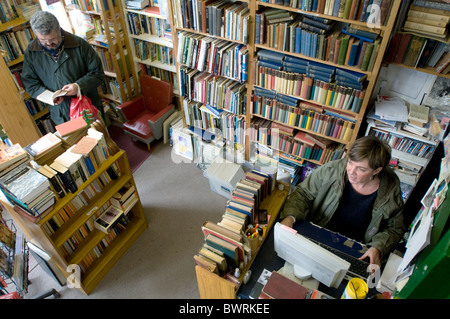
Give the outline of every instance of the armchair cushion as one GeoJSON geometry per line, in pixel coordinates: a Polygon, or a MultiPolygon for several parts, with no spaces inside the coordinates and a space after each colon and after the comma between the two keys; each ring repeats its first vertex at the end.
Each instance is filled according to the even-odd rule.
{"type": "Polygon", "coordinates": [[[149,122],[154,115],[149,111],[148,110],[144,110],[140,115],[130,120],[129,120],[123,124],[124,130],[125,130],[145,140],[149,139],[153,134],[153,133],[149,125],[149,122]]]}

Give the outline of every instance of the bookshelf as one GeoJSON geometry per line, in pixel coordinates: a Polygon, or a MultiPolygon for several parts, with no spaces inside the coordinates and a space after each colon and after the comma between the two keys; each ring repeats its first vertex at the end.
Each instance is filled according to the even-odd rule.
{"type": "Polygon", "coordinates": [[[125,152],[121,149],[116,153],[110,155],[86,181],[79,186],[76,192],[67,194],[55,203],[52,210],[34,223],[15,211],[9,204],[3,203],[15,222],[29,240],[36,244],[51,256],[54,263],[67,280],[75,286],[76,282],[71,279],[73,269],[79,266],[81,275],[79,289],[88,295],[106,274],[147,227],[147,223],[139,197],[128,213],[126,223],[114,230],[106,233],[92,226],[94,220],[100,216],[109,206],[110,199],[125,185],[130,182],[136,188],[125,152]],[[91,193],[85,204],[78,207],[78,197],[91,193]],[[116,172],[120,172],[114,180],[109,173],[114,166],[116,172]],[[93,189],[99,190],[95,193],[93,189]]]}
{"type": "Polygon", "coordinates": [[[433,138],[423,137],[401,130],[397,127],[380,127],[375,124],[373,120],[368,119],[368,123],[366,131],[366,135],[374,135],[390,144],[392,149],[392,158],[397,162],[395,172],[404,186],[402,186],[403,197],[405,201],[408,199],[412,189],[418,181],[432,157],[440,141],[433,138]]]}
{"type": "MultiPolygon", "coordinates": [[[[450,77],[446,52],[449,42],[448,29],[440,36],[419,28],[445,29],[450,19],[449,5],[444,3],[408,0],[410,1],[403,1],[399,9],[398,19],[383,61],[385,65],[391,64],[406,69],[433,75],[435,79],[447,82],[450,77]]],[[[382,127],[368,115],[368,126],[365,134],[373,134],[389,141],[403,139],[406,145],[415,144],[426,152],[416,153],[417,148],[411,149],[393,143],[392,156],[399,164],[403,161],[407,165],[398,167],[394,162],[395,171],[404,185],[401,189],[405,189],[404,198],[408,198],[430,161],[442,137],[433,136],[429,133],[412,134],[401,129],[404,125],[411,123],[397,123],[395,127],[390,126],[382,127]]],[[[428,118],[430,124],[426,123],[425,127],[429,126],[431,132],[432,114],[432,106],[428,118]]],[[[407,101],[411,104],[427,104],[426,98],[421,101],[407,101]]]]}
{"type": "Polygon", "coordinates": [[[130,43],[133,59],[138,69],[145,73],[169,82],[174,84],[174,94],[179,95],[175,63],[173,53],[173,48],[172,15],[167,11],[167,18],[160,10],[158,4],[151,2],[149,6],[142,9],[127,7],[127,1],[122,0],[130,43]]]}
{"type": "Polygon", "coordinates": [[[24,101],[13,79],[10,71],[3,58],[0,58],[0,75],[2,79],[0,86],[0,97],[1,101],[0,114],[0,122],[6,134],[12,143],[18,143],[22,145],[27,145],[38,139],[41,135],[33,119],[25,106],[24,101]]]}
{"type": "MultiPolygon", "coordinates": [[[[27,19],[30,13],[23,9],[32,10],[29,12],[34,12],[39,5],[32,2],[26,5],[24,4],[15,5],[16,14],[10,15],[0,25],[0,47],[2,54],[2,75],[10,77],[16,89],[9,86],[9,80],[5,81],[10,90],[6,90],[2,100],[6,101],[12,92],[18,92],[21,101],[13,102],[18,109],[6,107],[4,117],[1,121],[5,129],[9,132],[8,137],[14,141],[22,143],[26,146],[25,141],[32,141],[37,139],[42,134],[48,132],[48,109],[30,97],[25,91],[21,82],[20,76],[25,49],[34,37],[27,19]],[[13,128],[12,123],[8,123],[12,118],[15,122],[16,115],[20,123],[24,123],[26,127],[30,127],[30,137],[20,136],[25,134],[13,128]],[[29,116],[21,109],[27,110],[32,117],[34,123],[28,120],[29,116]],[[5,64],[9,70],[3,68],[5,64]],[[17,104],[23,104],[19,108],[17,104]],[[37,133],[35,133],[37,127],[37,133]]],[[[4,2],[1,6],[6,6],[8,2],[4,2]]],[[[3,11],[6,16],[8,11],[3,11]]],[[[16,101],[15,97],[12,101],[16,101]]]]}
{"type": "MultiPolygon", "coordinates": [[[[305,6],[298,8],[275,4],[269,1],[255,1],[256,28],[260,20],[267,18],[263,15],[275,9],[286,11],[294,18],[287,23],[274,23],[260,29],[260,40],[255,40],[255,56],[258,57],[262,51],[280,57],[286,61],[290,60],[308,65],[303,72],[292,70],[286,72],[277,70],[257,61],[253,66],[257,69],[250,72],[259,78],[252,79],[254,95],[263,99],[269,97],[270,103],[259,102],[255,105],[247,119],[257,123],[255,127],[270,128],[271,122],[281,124],[289,128],[293,135],[300,131],[333,142],[322,154],[329,148],[330,154],[341,154],[357,137],[379,73],[383,56],[386,49],[399,7],[400,2],[392,1],[389,8],[385,8],[385,22],[379,25],[371,25],[362,18],[358,19],[357,7],[364,2],[352,1],[345,2],[344,12],[333,11],[328,1],[319,2],[317,9],[305,6]],[[274,99],[278,104],[284,100],[294,101],[288,107],[289,114],[302,109],[313,122],[314,117],[318,118],[319,126],[301,124],[301,113],[297,113],[297,123],[292,125],[292,117],[282,117],[282,110],[267,114],[260,109],[271,105],[274,99]],[[332,56],[333,44],[336,35],[335,31],[324,35],[316,35],[303,25],[311,17],[318,17],[332,25],[337,34],[334,57],[332,56]],[[338,74],[347,71],[357,72],[366,80],[361,88],[350,88],[344,83],[340,84],[338,74]],[[350,27],[359,30],[369,30],[379,35],[373,43],[371,56],[366,58],[361,52],[368,52],[372,42],[363,41],[356,36],[347,37],[350,27]],[[336,71],[336,86],[332,82],[314,76],[312,72],[316,65],[336,71]],[[355,95],[354,100],[359,99],[357,107],[344,104],[335,103],[330,95],[341,90],[345,98],[355,95]],[[285,35],[285,42],[276,41],[290,27],[290,34],[294,34],[293,27],[302,28],[300,37],[296,34],[288,47],[285,35]],[[344,125],[339,135],[326,130],[333,121],[340,122],[344,125]],[[350,58],[352,43],[359,47],[360,53],[352,64],[350,58]],[[296,91],[291,83],[298,83],[295,77],[301,77],[304,73],[302,84],[296,91]],[[342,50],[344,38],[348,38],[348,49],[342,50]],[[342,38],[339,51],[337,51],[339,37],[342,38]],[[304,95],[305,80],[311,81],[305,83],[308,90],[304,95]],[[321,118],[326,119],[321,129],[321,118]],[[346,6],[356,4],[355,9],[346,6]],[[300,16],[303,22],[295,22],[300,16]],[[294,76],[294,80],[290,80],[288,76],[294,76]],[[367,50],[362,48],[367,43],[367,50]],[[364,59],[370,62],[365,65],[364,59]],[[265,31],[265,39],[261,38],[265,31]],[[269,96],[273,91],[277,93],[269,96]],[[352,9],[355,13],[352,17],[352,9]]],[[[291,148],[274,150],[285,151],[301,160],[306,160],[320,165],[334,157],[299,156],[294,152],[297,142],[293,139],[291,148]]],[[[255,138],[261,144],[260,133],[255,138]]],[[[286,69],[287,63],[283,63],[283,68],[286,69]]],[[[263,141],[263,145],[271,147],[263,141]]],[[[263,60],[260,56],[258,60],[263,60]]],[[[304,144],[304,140],[299,141],[304,144]]]]}
{"type": "Polygon", "coordinates": [[[134,97],[139,91],[136,71],[131,61],[130,54],[131,50],[126,29],[126,24],[123,9],[121,3],[110,0],[100,1],[96,0],[90,1],[72,1],[66,0],[62,1],[66,15],[68,22],[72,29],[72,32],[81,36],[85,37],[98,53],[102,60],[106,78],[104,83],[99,89],[101,97],[112,102],[120,104],[134,97]]]}
{"type": "MultiPolygon", "coordinates": [[[[185,48],[195,49],[198,42],[206,40],[209,44],[219,41],[245,46],[245,62],[248,66],[245,72],[246,78],[238,78],[236,86],[243,85],[239,98],[244,97],[236,111],[232,112],[225,106],[211,104],[218,112],[204,110],[212,103],[207,100],[198,99],[198,91],[189,97],[189,87],[197,85],[205,85],[216,89],[211,95],[220,99],[216,86],[217,77],[227,75],[212,73],[213,77],[203,76],[193,65],[180,60],[181,50],[175,50],[177,57],[177,67],[183,99],[184,125],[188,127],[193,125],[214,132],[220,130],[225,140],[237,148],[245,148],[245,160],[251,160],[255,148],[271,149],[274,154],[286,154],[302,163],[306,160],[320,165],[331,159],[332,155],[320,157],[309,157],[298,151],[305,142],[301,140],[295,141],[294,136],[299,132],[304,132],[333,143],[319,152],[340,155],[357,137],[377,80],[382,62],[400,5],[397,1],[386,1],[391,5],[382,9],[384,23],[375,25],[358,18],[357,6],[353,7],[354,15],[349,18],[343,13],[333,13],[330,1],[310,2],[324,4],[321,8],[305,7],[293,7],[286,5],[275,4],[271,1],[259,1],[253,0],[236,2],[246,4],[248,9],[248,36],[244,43],[236,40],[227,33],[205,32],[201,23],[204,2],[191,8],[191,0],[173,0],[174,22],[179,39],[179,45],[185,44],[188,37],[191,46],[187,45],[182,52],[188,52],[185,48]],[[309,52],[295,49],[295,26],[305,29],[297,20],[306,18],[323,18],[333,25],[334,31],[323,37],[316,37],[317,45],[314,55],[311,51],[311,38],[296,38],[299,44],[309,45],[309,52]],[[311,69],[315,66],[331,69],[335,72],[358,72],[358,77],[364,79],[363,87],[351,88],[341,79],[342,85],[330,78],[328,82],[318,76],[314,77],[307,68],[303,71],[296,69],[289,70],[284,62],[290,60],[294,63],[304,63],[305,67],[311,69]],[[349,63],[350,49],[342,51],[342,61],[331,59],[328,54],[332,36],[342,37],[354,43],[355,53],[362,49],[364,43],[370,44],[371,51],[367,50],[367,57],[361,56],[361,64],[349,63]],[[268,26],[260,21],[274,11],[293,17],[286,23],[274,22],[268,26]],[[279,148],[260,138],[272,135],[271,131],[281,139],[289,141],[289,147],[279,148]],[[355,30],[371,30],[378,37],[371,41],[363,41],[361,37],[347,35],[355,30]],[[271,67],[262,63],[262,54],[274,57],[282,64],[281,68],[271,67]],[[307,112],[312,122],[318,126],[301,126],[301,112],[307,112]],[[334,92],[341,92],[342,96],[341,105],[330,99],[334,92]],[[302,94],[294,88],[299,86],[299,78],[303,78],[301,87],[307,87],[309,94],[302,94]],[[337,131],[318,130],[336,123],[342,127],[337,131]],[[290,135],[281,134],[283,127],[290,131],[290,135]],[[320,98],[310,92],[320,92],[320,98]],[[279,130],[271,129],[274,122],[279,130]],[[236,133],[226,136],[227,130],[236,133]],[[183,93],[183,86],[187,82],[187,87],[183,93]],[[278,109],[274,110],[272,105],[278,105],[278,109]],[[231,112],[234,118],[229,119],[231,112]],[[231,128],[226,125],[233,123],[231,128]],[[308,84],[304,81],[308,77],[308,84]],[[297,151],[293,152],[295,146],[297,151]]],[[[221,6],[224,15],[232,21],[237,21],[227,10],[233,11],[235,2],[231,1],[221,6]]],[[[365,1],[347,1],[356,5],[365,1]]],[[[221,85],[228,80],[220,80],[217,85],[221,85]]],[[[350,17],[350,5],[346,14],[350,17]]],[[[214,7],[215,2],[205,6],[214,7]]],[[[230,25],[225,22],[225,29],[230,25]]],[[[226,51],[220,56],[222,60],[226,51]]]]}

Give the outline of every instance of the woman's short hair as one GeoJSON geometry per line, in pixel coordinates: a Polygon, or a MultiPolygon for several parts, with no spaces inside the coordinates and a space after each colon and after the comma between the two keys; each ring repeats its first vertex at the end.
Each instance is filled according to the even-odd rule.
{"type": "Polygon", "coordinates": [[[358,162],[363,160],[368,159],[369,165],[372,169],[376,169],[380,167],[386,168],[391,158],[391,147],[387,143],[372,135],[368,135],[360,138],[356,140],[350,148],[348,152],[348,157],[350,160],[358,162]]]}
{"type": "Polygon", "coordinates": [[[60,30],[60,26],[58,21],[56,17],[51,13],[46,11],[39,11],[34,14],[33,15],[30,20],[30,25],[32,29],[35,34],[38,33],[38,34],[47,35],[49,34],[53,31],[58,31],[60,30]]]}

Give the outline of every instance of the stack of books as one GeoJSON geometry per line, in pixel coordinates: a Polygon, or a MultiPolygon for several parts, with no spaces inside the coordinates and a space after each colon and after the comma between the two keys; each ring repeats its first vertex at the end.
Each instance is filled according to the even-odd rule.
{"type": "Polygon", "coordinates": [[[269,222],[270,217],[265,210],[260,209],[262,201],[274,191],[276,179],[276,173],[266,171],[261,167],[257,167],[246,172],[244,178],[237,182],[231,198],[228,202],[221,221],[216,223],[209,221],[205,222],[202,226],[202,231],[205,239],[205,243],[194,257],[194,259],[198,265],[207,269],[210,271],[226,278],[237,284],[237,280],[234,272],[236,268],[241,268],[246,265],[252,255],[252,246],[249,239],[254,239],[259,240],[263,234],[263,230],[269,222]],[[256,231],[258,231],[259,236],[253,237],[256,231]],[[248,234],[249,229],[254,230],[248,234]]]}
{"type": "Polygon", "coordinates": [[[415,0],[409,10],[407,18],[403,27],[404,31],[416,32],[424,35],[425,36],[435,37],[441,39],[446,39],[448,36],[448,31],[447,27],[450,19],[450,4],[443,1],[423,1],[415,0]]]}
{"type": "Polygon", "coordinates": [[[18,144],[15,144],[11,146],[7,146],[4,144],[0,144],[0,177],[6,174],[21,164],[29,162],[30,160],[29,154],[18,144]]]}
{"type": "Polygon", "coordinates": [[[125,215],[128,213],[138,200],[138,196],[134,185],[130,183],[128,183],[123,187],[118,191],[118,192],[114,194],[110,200],[111,204],[117,208],[121,209],[124,213],[125,215]]]}
{"type": "Polygon", "coordinates": [[[24,163],[9,172],[0,178],[0,188],[8,200],[14,205],[14,209],[20,214],[30,220],[34,221],[46,215],[52,208],[55,202],[55,195],[51,188],[51,185],[47,177],[41,174],[33,168],[24,163]]]}
{"type": "Polygon", "coordinates": [[[64,151],[62,144],[62,140],[55,135],[55,134],[50,132],[40,138],[34,142],[28,145],[24,148],[33,158],[35,162],[41,165],[52,161],[64,151]]]}
{"type": "Polygon", "coordinates": [[[83,117],[79,117],[61,124],[55,126],[56,131],[55,135],[62,139],[64,145],[69,147],[78,142],[81,138],[87,134],[88,126],[86,122],[83,117]]]}

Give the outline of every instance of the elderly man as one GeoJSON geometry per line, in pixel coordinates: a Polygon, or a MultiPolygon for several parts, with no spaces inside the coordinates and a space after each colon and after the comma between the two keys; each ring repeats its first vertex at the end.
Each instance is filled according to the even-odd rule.
{"type": "Polygon", "coordinates": [[[79,37],[65,31],[61,28],[57,19],[53,14],[45,11],[38,11],[30,18],[30,25],[36,37],[29,45],[25,53],[22,74],[22,79],[28,93],[34,98],[46,90],[55,91],[61,89],[68,92],[65,96],[57,98],[54,105],[48,105],[53,122],[57,125],[70,120],[70,103],[72,98],[78,94],[87,95],[103,115],[102,102],[97,89],[104,79],[104,74],[101,59],[89,43],[79,37]]]}

